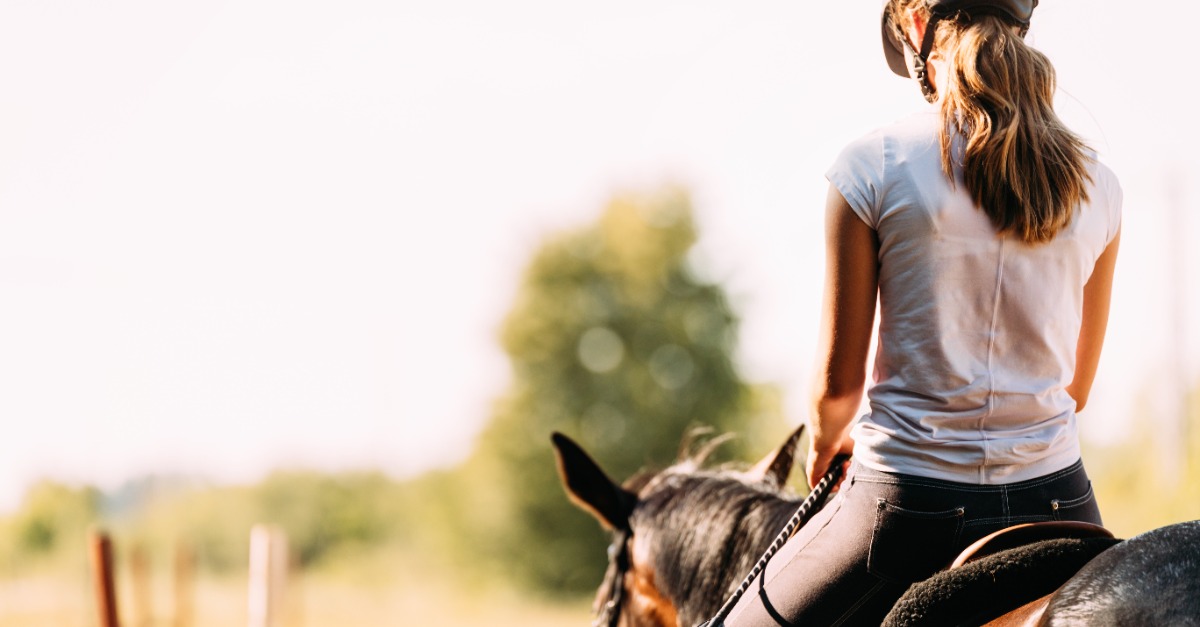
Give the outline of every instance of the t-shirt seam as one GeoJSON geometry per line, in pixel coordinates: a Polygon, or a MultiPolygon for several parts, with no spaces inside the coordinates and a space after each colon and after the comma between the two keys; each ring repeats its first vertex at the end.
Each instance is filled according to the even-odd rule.
{"type": "Polygon", "coordinates": [[[878,189],[874,201],[874,213],[876,217],[874,228],[878,231],[882,223],[883,215],[883,199],[886,195],[886,187],[888,179],[887,158],[887,148],[888,136],[881,133],[879,145],[880,173],[880,189],[878,189]]]}
{"type": "Polygon", "coordinates": [[[995,374],[993,368],[994,349],[996,341],[1000,305],[1004,275],[1005,238],[1000,238],[997,254],[996,284],[994,293],[988,339],[986,359],[986,368],[988,379],[987,409],[981,417],[979,423],[979,429],[982,437],[983,449],[983,463],[984,467],[988,466],[990,459],[989,443],[991,439],[985,427],[985,421],[993,415],[995,407],[995,374]]]}

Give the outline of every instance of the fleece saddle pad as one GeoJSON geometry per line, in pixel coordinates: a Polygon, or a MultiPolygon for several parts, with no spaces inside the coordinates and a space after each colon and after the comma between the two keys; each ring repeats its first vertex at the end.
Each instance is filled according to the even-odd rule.
{"type": "Polygon", "coordinates": [[[966,564],[956,569],[939,572],[929,579],[913,584],[885,618],[881,627],[908,627],[940,625],[980,625],[1056,590],[1089,561],[1121,540],[1111,538],[1047,540],[1003,551],[966,564]]]}

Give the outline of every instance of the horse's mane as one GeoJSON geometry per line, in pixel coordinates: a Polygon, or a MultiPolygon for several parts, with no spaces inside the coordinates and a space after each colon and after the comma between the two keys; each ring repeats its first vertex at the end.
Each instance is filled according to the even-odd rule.
{"type": "Polygon", "coordinates": [[[732,468],[704,468],[704,459],[714,446],[710,441],[703,451],[658,473],[641,473],[626,483],[626,488],[638,492],[638,504],[631,517],[631,526],[637,536],[652,538],[646,545],[654,547],[653,563],[658,588],[674,602],[681,624],[697,624],[714,614],[750,570],[798,506],[798,499],[768,482],[750,480],[746,474],[732,468]]]}

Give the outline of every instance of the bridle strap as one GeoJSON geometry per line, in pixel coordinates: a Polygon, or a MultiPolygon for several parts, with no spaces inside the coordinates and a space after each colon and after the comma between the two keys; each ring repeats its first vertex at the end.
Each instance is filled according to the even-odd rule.
{"type": "Polygon", "coordinates": [[[849,459],[849,455],[839,454],[833,460],[827,472],[802,503],[736,590],[712,618],[697,627],[724,627],[723,621],[749,588],[752,583],[763,571],[771,559],[783,546],[799,526],[803,524],[823,506],[828,497],[830,488],[839,480],[842,474],[844,463],[849,459]]]}
{"type": "Polygon", "coordinates": [[[598,609],[596,617],[592,620],[592,627],[616,627],[619,621],[624,592],[624,579],[629,567],[629,543],[632,533],[631,529],[625,528],[617,531],[613,540],[608,549],[609,564],[611,569],[612,577],[608,584],[607,600],[602,607],[598,609]]]}

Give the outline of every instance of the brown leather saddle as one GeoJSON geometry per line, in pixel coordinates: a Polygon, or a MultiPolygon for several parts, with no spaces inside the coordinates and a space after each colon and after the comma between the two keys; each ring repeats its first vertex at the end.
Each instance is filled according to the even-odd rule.
{"type": "Polygon", "coordinates": [[[1048,522],[1028,523],[1012,526],[987,535],[966,548],[950,565],[950,569],[958,568],[969,562],[1009,549],[1045,540],[1060,539],[1115,538],[1113,534],[1102,526],[1084,522],[1068,521],[1050,521],[1048,522]]]}
{"type": "Polygon", "coordinates": [[[1023,619],[1040,617],[1051,594],[1093,558],[1119,542],[1112,533],[1100,526],[1077,522],[1060,521],[1016,525],[984,537],[963,551],[949,568],[924,581],[915,583],[893,608],[882,624],[887,627],[924,627],[930,625],[981,625],[995,627],[1027,623],[1011,621],[1019,615],[1023,619]]]}

